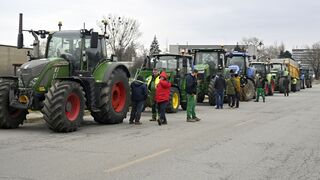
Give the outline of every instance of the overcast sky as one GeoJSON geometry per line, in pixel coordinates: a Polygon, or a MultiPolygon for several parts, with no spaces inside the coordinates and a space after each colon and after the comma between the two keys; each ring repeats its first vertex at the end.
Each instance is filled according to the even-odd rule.
{"type": "MultiPolygon", "coordinates": [[[[283,42],[290,51],[295,46],[302,47],[320,41],[320,0],[306,0],[302,1],[290,0],[200,0],[186,0],[182,1],[172,0],[99,0],[80,1],[82,0],[60,0],[48,1],[44,0],[40,1],[36,0],[5,0],[0,3],[0,15],[1,23],[0,44],[16,45],[18,26],[18,15],[20,12],[24,13],[24,29],[35,29],[58,30],[58,21],[63,21],[63,29],[81,29],[85,21],[87,29],[93,28],[98,29],[97,22],[105,15],[112,14],[134,18],[140,22],[143,35],[140,40],[148,49],[155,34],[157,35],[162,49],[165,49],[166,43],[171,44],[218,44],[235,44],[240,41],[244,37],[257,37],[263,40],[266,45],[283,42]]],[[[24,37],[32,37],[26,33],[24,37]]],[[[24,45],[28,45],[28,41],[24,45]]]]}

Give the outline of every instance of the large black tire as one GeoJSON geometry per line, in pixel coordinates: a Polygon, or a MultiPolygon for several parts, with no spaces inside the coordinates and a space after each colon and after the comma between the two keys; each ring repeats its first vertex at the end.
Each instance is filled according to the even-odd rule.
{"type": "Polygon", "coordinates": [[[248,80],[244,87],[241,88],[240,96],[240,100],[243,101],[249,101],[255,98],[255,86],[253,81],[249,79],[248,80]]]}
{"type": "Polygon", "coordinates": [[[203,103],[203,102],[205,98],[205,94],[201,93],[197,93],[197,103],[203,103]]]}
{"type": "Polygon", "coordinates": [[[83,121],[84,112],[86,103],[85,94],[82,87],[79,83],[71,81],[56,81],[46,94],[45,97],[44,106],[42,110],[43,115],[46,122],[50,129],[56,132],[71,132],[76,131],[83,121]]]}
{"type": "Polygon", "coordinates": [[[187,102],[180,102],[181,107],[183,110],[187,110],[187,102]]]}
{"type": "Polygon", "coordinates": [[[112,73],[106,84],[101,90],[101,92],[98,109],[101,111],[97,112],[90,112],[96,122],[103,124],[118,124],[123,122],[127,115],[129,109],[130,101],[130,95],[129,80],[125,72],[121,69],[115,69],[112,73]]]}
{"type": "Polygon", "coordinates": [[[11,86],[14,82],[13,81],[5,80],[1,80],[0,85],[0,128],[7,129],[11,129],[18,128],[20,124],[23,124],[23,121],[26,120],[26,116],[28,113],[28,111],[26,110],[14,109],[16,108],[9,107],[9,91],[11,86]]]}
{"type": "Polygon", "coordinates": [[[177,113],[179,109],[180,103],[180,94],[179,90],[175,87],[171,87],[170,92],[170,96],[169,103],[166,109],[166,112],[169,113],[177,113]]]}
{"type": "Polygon", "coordinates": [[[284,93],[285,89],[283,86],[284,77],[281,77],[279,80],[279,91],[280,93],[284,93]]]}
{"type": "Polygon", "coordinates": [[[216,104],[216,95],[214,86],[215,80],[215,78],[211,79],[211,80],[208,87],[208,91],[209,105],[211,106],[215,106],[216,104]]]}

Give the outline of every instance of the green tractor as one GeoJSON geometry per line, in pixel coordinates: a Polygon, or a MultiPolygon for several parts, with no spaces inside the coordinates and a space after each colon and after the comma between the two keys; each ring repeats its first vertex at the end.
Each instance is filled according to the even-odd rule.
{"type": "Polygon", "coordinates": [[[251,62],[250,65],[252,67],[255,69],[256,69],[257,75],[259,75],[263,78],[267,79],[267,83],[265,85],[265,95],[273,96],[274,94],[275,89],[275,85],[276,85],[274,77],[271,72],[272,65],[270,63],[260,62],[251,62]]]}
{"type": "MultiPolygon", "coordinates": [[[[172,84],[169,104],[166,111],[169,113],[177,113],[180,105],[183,110],[186,110],[187,106],[186,85],[186,75],[190,72],[193,65],[193,60],[192,56],[175,54],[158,54],[146,59],[142,67],[137,71],[136,76],[140,75],[147,81],[149,86],[152,76],[152,72],[154,68],[158,69],[160,71],[164,71],[168,74],[168,79],[172,84]]],[[[150,107],[152,99],[149,95],[146,106],[150,107]]],[[[157,77],[156,84],[157,84],[159,80],[157,77]]]]}
{"type": "MultiPolygon", "coordinates": [[[[76,131],[82,123],[85,109],[89,110],[95,121],[102,124],[111,124],[122,123],[127,114],[130,100],[129,87],[129,80],[130,74],[127,68],[123,65],[111,60],[107,60],[106,41],[106,33],[100,35],[92,30],[68,30],[64,31],[50,32],[43,30],[35,31],[22,29],[22,14],[20,14],[18,41],[18,48],[23,48],[23,35],[22,31],[29,31],[35,38],[33,60],[26,63],[21,66],[18,71],[18,76],[8,76],[0,78],[0,128],[4,128],[9,129],[16,128],[25,121],[29,110],[41,110],[45,120],[50,129],[56,132],[69,132],[76,131]],[[39,36],[42,38],[47,38],[46,52],[43,58],[39,59],[39,36]]],[[[106,29],[107,23],[104,23],[106,29]]]]}
{"type": "Polygon", "coordinates": [[[212,107],[216,105],[215,96],[215,91],[214,84],[216,79],[216,75],[219,73],[224,73],[224,65],[225,53],[226,53],[224,49],[195,49],[193,50],[195,62],[194,69],[198,70],[198,80],[197,101],[198,103],[202,103],[204,100],[206,95],[207,95],[209,99],[209,103],[212,107]]]}

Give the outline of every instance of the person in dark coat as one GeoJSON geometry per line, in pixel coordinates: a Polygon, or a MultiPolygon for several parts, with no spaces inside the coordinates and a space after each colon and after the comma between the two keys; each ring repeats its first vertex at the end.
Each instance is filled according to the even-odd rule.
{"type": "Polygon", "coordinates": [[[160,75],[160,80],[157,86],[156,90],[156,94],[155,99],[157,103],[158,108],[158,112],[160,112],[160,119],[158,119],[158,125],[167,124],[167,120],[165,114],[166,108],[169,102],[170,96],[171,83],[167,80],[167,75],[165,71],[163,71],[160,75]]]}
{"type": "Polygon", "coordinates": [[[236,84],[234,75],[232,71],[231,72],[231,76],[226,82],[227,86],[226,84],[226,92],[228,96],[228,104],[232,109],[235,105],[235,101],[236,89],[236,84]]]}
{"type": "Polygon", "coordinates": [[[226,82],[223,76],[222,75],[221,73],[217,78],[214,83],[214,87],[216,95],[215,94],[216,100],[216,105],[217,105],[216,109],[223,109],[224,93],[224,92],[226,88],[226,82]]]}
{"type": "Polygon", "coordinates": [[[197,75],[198,71],[194,69],[192,72],[192,74],[188,74],[186,78],[186,83],[187,101],[187,122],[194,122],[202,120],[196,116],[195,109],[196,104],[195,99],[195,97],[197,93],[197,75]]]}
{"type": "Polygon", "coordinates": [[[145,102],[148,96],[148,93],[147,86],[144,82],[144,78],[142,76],[138,76],[137,79],[138,80],[133,81],[130,86],[131,86],[131,90],[132,94],[131,96],[132,104],[132,108],[130,118],[129,120],[130,124],[136,123],[134,124],[138,125],[142,125],[141,121],[140,123],[141,113],[143,110],[145,102]]]}
{"type": "Polygon", "coordinates": [[[284,96],[289,96],[289,88],[290,82],[288,76],[285,76],[284,80],[283,81],[284,92],[284,96]]]}

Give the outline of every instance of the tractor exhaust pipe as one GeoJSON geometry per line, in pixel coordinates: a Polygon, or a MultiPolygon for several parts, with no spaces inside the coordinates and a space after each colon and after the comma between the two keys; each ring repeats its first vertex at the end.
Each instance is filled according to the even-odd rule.
{"type": "Polygon", "coordinates": [[[19,15],[19,28],[18,35],[17,44],[17,48],[19,49],[23,48],[24,44],[23,46],[23,42],[24,40],[22,30],[23,32],[23,15],[21,12],[19,15]]]}

